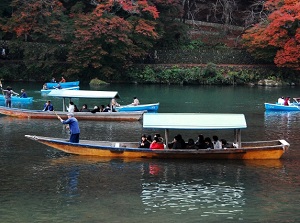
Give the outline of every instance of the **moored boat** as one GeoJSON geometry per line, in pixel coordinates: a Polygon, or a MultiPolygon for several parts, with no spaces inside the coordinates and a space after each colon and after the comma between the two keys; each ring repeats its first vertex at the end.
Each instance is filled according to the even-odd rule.
{"type": "Polygon", "coordinates": [[[40,90],[42,94],[47,94],[54,90],[79,90],[80,87],[79,86],[75,86],[73,87],[64,88],[60,89],[56,88],[48,89],[42,89],[40,90]]]}
{"type": "Polygon", "coordinates": [[[126,112],[133,111],[144,111],[153,112],[157,112],[159,107],[159,103],[154,103],[152,104],[148,104],[132,105],[120,106],[115,108],[116,111],[121,112],[128,111],[126,112]]]}
{"type": "MultiPolygon", "coordinates": [[[[113,98],[119,98],[118,92],[112,91],[98,91],[76,90],[53,90],[47,95],[55,97],[62,98],[62,111],[57,111],[53,112],[38,110],[21,109],[13,108],[8,108],[0,105],[0,114],[22,118],[45,119],[55,119],[57,118],[56,114],[63,116],[67,114],[66,107],[66,99],[72,100],[74,98],[78,98],[107,99],[111,100],[113,98]]],[[[84,120],[107,121],[137,121],[143,118],[143,114],[147,111],[134,111],[132,112],[98,112],[94,113],[88,112],[76,112],[75,115],[78,120],[84,120]]]]}
{"type": "MultiPolygon", "coordinates": [[[[12,96],[11,99],[13,104],[16,103],[24,104],[28,104],[33,102],[33,97],[21,98],[16,96],[12,96]]],[[[5,99],[4,95],[0,95],[0,103],[1,101],[4,102],[5,100],[5,99]]]]}
{"type": "MultiPolygon", "coordinates": [[[[81,81],[71,81],[73,82],[69,82],[59,83],[62,88],[67,88],[72,87],[79,86],[80,82],[81,81]]],[[[49,89],[53,89],[59,84],[55,82],[54,83],[50,82],[47,82],[46,85],[47,88],[49,89]]]]}
{"type": "Polygon", "coordinates": [[[175,129],[190,130],[208,130],[217,129],[233,130],[233,141],[237,145],[236,148],[216,149],[165,149],[161,150],[157,149],[138,148],[139,142],[133,142],[101,141],[82,140],[78,143],[69,143],[66,139],[29,135],[24,136],[28,138],[70,154],[117,158],[140,158],[183,159],[279,159],[290,146],[284,139],[279,140],[265,141],[241,142],[241,130],[247,127],[244,114],[212,114],[190,113],[145,113],[143,119],[143,128],[158,129],[165,129],[165,144],[168,145],[168,136],[169,130],[175,129]]]}

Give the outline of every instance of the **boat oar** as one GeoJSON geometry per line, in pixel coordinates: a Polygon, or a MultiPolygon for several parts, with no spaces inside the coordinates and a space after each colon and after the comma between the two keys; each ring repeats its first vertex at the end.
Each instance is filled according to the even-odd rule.
{"type": "Polygon", "coordinates": [[[53,110],[53,111],[59,120],[61,120],[61,117],[57,114],[55,110],[53,110]]]}

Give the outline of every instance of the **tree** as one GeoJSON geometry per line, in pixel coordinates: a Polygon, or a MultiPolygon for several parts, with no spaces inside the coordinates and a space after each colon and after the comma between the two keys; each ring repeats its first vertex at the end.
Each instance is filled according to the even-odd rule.
{"type": "Polygon", "coordinates": [[[43,42],[52,40],[59,41],[63,40],[63,26],[62,22],[64,17],[63,11],[64,9],[60,1],[56,0],[43,0],[39,1],[31,0],[13,0],[11,4],[13,11],[11,19],[1,28],[7,32],[13,30],[17,37],[24,38],[25,41],[43,42]]]}
{"type": "Polygon", "coordinates": [[[243,35],[244,45],[250,53],[252,53],[255,57],[267,60],[272,58],[275,64],[279,67],[285,67],[300,70],[300,2],[297,0],[268,0],[265,4],[265,11],[269,11],[267,20],[262,20],[251,28],[247,30],[245,34],[243,35]]]}
{"type": "Polygon", "coordinates": [[[117,71],[120,71],[132,64],[134,58],[144,57],[148,49],[152,47],[153,43],[159,36],[155,28],[156,23],[155,19],[157,19],[159,14],[155,6],[148,4],[146,0],[128,1],[94,1],[96,5],[95,9],[90,13],[77,13],[75,23],[75,38],[73,42],[68,57],[68,61],[76,65],[68,71],[72,73],[78,72],[85,68],[91,68],[98,69],[108,77],[117,71]]]}

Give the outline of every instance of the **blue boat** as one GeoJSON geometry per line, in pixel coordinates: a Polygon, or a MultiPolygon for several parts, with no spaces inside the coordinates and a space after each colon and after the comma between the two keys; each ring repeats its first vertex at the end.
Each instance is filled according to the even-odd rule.
{"type": "Polygon", "coordinates": [[[264,103],[265,107],[266,110],[281,111],[300,111],[300,107],[298,103],[292,103],[288,106],[282,105],[283,104],[271,103],[264,103]]]}
{"type": "Polygon", "coordinates": [[[79,86],[75,86],[73,87],[58,89],[57,88],[51,89],[42,89],[40,90],[42,94],[47,94],[54,90],[54,91],[57,90],[79,90],[80,87],[79,86]]]}
{"type": "Polygon", "coordinates": [[[157,112],[159,107],[159,103],[154,103],[152,104],[148,104],[132,105],[120,106],[115,108],[116,111],[121,112],[138,111],[144,111],[153,112],[157,112]]]}
{"type": "MultiPolygon", "coordinates": [[[[81,82],[77,81],[72,81],[74,82],[69,82],[59,83],[62,88],[67,88],[72,87],[79,86],[79,83],[81,82]]],[[[55,87],[59,84],[57,83],[52,83],[48,82],[47,81],[46,86],[48,89],[52,89],[57,88],[55,87]]]]}
{"type": "MultiPolygon", "coordinates": [[[[16,96],[12,96],[11,99],[12,103],[14,104],[18,103],[23,104],[28,104],[33,102],[33,97],[21,98],[16,96]]],[[[5,98],[4,95],[0,95],[0,103],[1,103],[5,102],[5,98]]]]}

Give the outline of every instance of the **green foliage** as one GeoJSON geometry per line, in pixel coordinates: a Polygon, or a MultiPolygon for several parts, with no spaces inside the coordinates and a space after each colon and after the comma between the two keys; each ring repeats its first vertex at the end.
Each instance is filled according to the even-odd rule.
{"type": "Polygon", "coordinates": [[[146,83],[161,84],[177,84],[181,85],[184,84],[225,85],[241,85],[251,83],[255,83],[262,79],[273,78],[277,80],[286,78],[287,75],[279,74],[277,69],[273,71],[268,68],[251,68],[247,67],[241,68],[227,66],[226,68],[220,67],[212,63],[208,63],[206,67],[195,67],[187,68],[175,66],[171,67],[163,67],[148,66],[132,69],[127,71],[126,76],[128,77],[133,81],[142,84],[146,83]]]}

